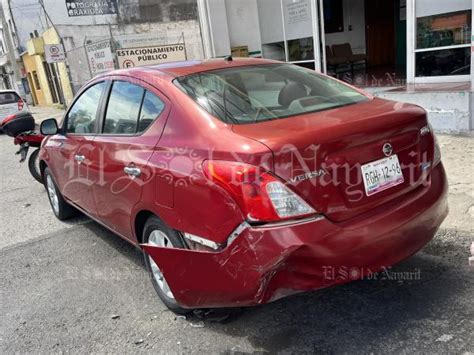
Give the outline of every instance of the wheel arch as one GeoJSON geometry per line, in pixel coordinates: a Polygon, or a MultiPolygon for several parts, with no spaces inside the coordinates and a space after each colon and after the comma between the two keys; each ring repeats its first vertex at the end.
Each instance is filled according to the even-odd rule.
{"type": "Polygon", "coordinates": [[[136,215],[134,221],[134,226],[133,224],[135,236],[138,243],[138,244],[142,243],[143,233],[144,228],[147,220],[152,216],[156,216],[156,217],[160,218],[156,213],[146,209],[144,210],[140,210],[136,215]]]}
{"type": "Polygon", "coordinates": [[[44,160],[40,160],[39,164],[40,168],[41,177],[43,178],[44,176],[44,172],[45,170],[48,166],[44,160]]]}

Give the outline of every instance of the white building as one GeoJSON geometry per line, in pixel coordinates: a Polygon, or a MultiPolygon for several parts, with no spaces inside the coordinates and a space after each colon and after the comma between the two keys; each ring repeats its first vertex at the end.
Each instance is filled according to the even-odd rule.
{"type": "Polygon", "coordinates": [[[385,97],[420,104],[428,110],[430,120],[437,130],[464,133],[472,132],[474,126],[471,85],[474,79],[472,49],[472,13],[474,0],[242,0],[198,0],[205,53],[209,57],[230,55],[231,51],[285,61],[331,74],[385,97]]]}
{"type": "Polygon", "coordinates": [[[12,89],[18,91],[24,98],[29,87],[22,80],[21,72],[23,67],[19,51],[19,44],[13,20],[7,5],[5,8],[6,0],[2,0],[0,3],[0,89],[12,89]]]}

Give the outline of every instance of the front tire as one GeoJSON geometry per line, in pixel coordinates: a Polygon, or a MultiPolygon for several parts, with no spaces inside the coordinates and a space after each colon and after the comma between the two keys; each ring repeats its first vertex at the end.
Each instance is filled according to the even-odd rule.
{"type": "Polygon", "coordinates": [[[42,184],[43,182],[39,165],[39,155],[40,149],[36,149],[30,156],[29,160],[28,161],[28,166],[30,173],[33,177],[37,181],[42,184]]]}
{"type": "Polygon", "coordinates": [[[77,210],[66,202],[59,190],[51,174],[49,168],[46,168],[43,175],[44,179],[44,183],[52,209],[56,217],[60,220],[65,220],[70,218],[77,214],[77,210]]]}
{"type": "MultiPolygon", "coordinates": [[[[178,232],[166,226],[160,219],[155,216],[151,216],[146,222],[143,233],[143,242],[151,245],[168,248],[186,248],[185,244],[178,232]]],[[[179,306],[170,288],[157,264],[155,262],[149,255],[144,252],[144,259],[147,270],[149,272],[152,283],[155,290],[161,300],[169,309],[178,314],[188,314],[190,311],[179,306]]]]}

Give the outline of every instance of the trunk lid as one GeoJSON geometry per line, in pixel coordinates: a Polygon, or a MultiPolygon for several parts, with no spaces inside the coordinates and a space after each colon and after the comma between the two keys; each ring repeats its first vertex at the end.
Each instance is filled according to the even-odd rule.
{"type": "Polygon", "coordinates": [[[406,194],[420,186],[424,180],[422,163],[432,161],[433,141],[431,134],[421,135],[420,130],[427,125],[426,112],[420,107],[376,98],[369,101],[336,109],[254,124],[233,126],[234,132],[262,143],[270,148],[274,156],[273,172],[287,182],[288,186],[309,203],[320,213],[324,214],[333,221],[340,222],[366,212],[402,195],[406,194]],[[362,165],[385,158],[383,147],[388,142],[393,148],[393,155],[397,155],[405,182],[370,196],[366,195],[361,169],[362,165]]]}

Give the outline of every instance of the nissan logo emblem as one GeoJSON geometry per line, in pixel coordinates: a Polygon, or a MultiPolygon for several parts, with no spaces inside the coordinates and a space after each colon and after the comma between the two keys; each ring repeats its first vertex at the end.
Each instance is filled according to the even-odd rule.
{"type": "Polygon", "coordinates": [[[387,157],[391,155],[393,151],[393,148],[391,144],[390,143],[386,143],[383,145],[383,149],[382,149],[385,156],[387,156],[387,157]]]}

